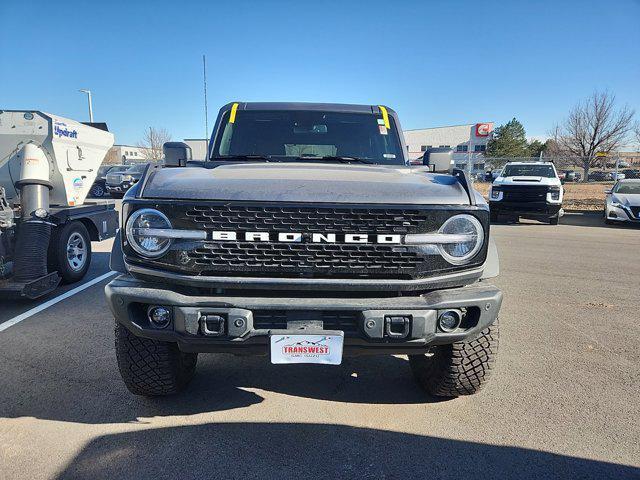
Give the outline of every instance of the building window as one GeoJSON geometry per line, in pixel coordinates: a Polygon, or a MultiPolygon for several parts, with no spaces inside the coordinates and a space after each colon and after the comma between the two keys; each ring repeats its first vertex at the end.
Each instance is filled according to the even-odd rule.
{"type": "Polygon", "coordinates": [[[458,152],[467,152],[468,150],[468,145],[464,145],[460,144],[462,145],[457,145],[456,150],[458,152]]]}
{"type": "Polygon", "coordinates": [[[441,145],[438,147],[443,148],[450,148],[450,145],[441,145]]]}
{"type": "Polygon", "coordinates": [[[427,146],[426,145],[422,145],[421,147],[421,151],[424,152],[427,150],[427,146]]]}
{"type": "Polygon", "coordinates": [[[475,145],[474,147],[474,151],[477,152],[485,152],[486,150],[486,145],[475,145]]]}
{"type": "Polygon", "coordinates": [[[134,153],[133,151],[134,156],[138,156],[138,152],[136,150],[134,153]]]}

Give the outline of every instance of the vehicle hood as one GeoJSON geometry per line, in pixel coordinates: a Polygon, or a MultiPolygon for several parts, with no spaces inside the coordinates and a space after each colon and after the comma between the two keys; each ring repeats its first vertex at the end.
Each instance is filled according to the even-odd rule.
{"type": "Polygon", "coordinates": [[[612,202],[616,202],[629,207],[634,206],[640,206],[640,194],[621,194],[617,193],[612,195],[612,202]]]}
{"type": "Polygon", "coordinates": [[[469,204],[468,194],[453,176],[430,173],[420,168],[388,166],[309,163],[236,163],[213,168],[193,167],[160,169],[151,174],[146,183],[142,194],[143,198],[245,201],[348,203],[385,204],[469,204]]]}
{"type": "Polygon", "coordinates": [[[513,177],[498,177],[494,182],[494,184],[498,185],[543,185],[552,186],[557,185],[558,187],[561,183],[559,178],[554,178],[535,176],[515,176],[513,177]]]}

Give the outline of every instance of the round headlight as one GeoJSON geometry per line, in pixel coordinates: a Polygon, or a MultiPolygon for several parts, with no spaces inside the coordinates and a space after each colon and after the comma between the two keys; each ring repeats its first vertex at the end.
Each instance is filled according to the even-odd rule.
{"type": "Polygon", "coordinates": [[[482,246],[484,241],[484,234],[482,225],[474,216],[466,214],[462,214],[453,216],[446,221],[439,230],[440,234],[462,235],[466,237],[464,241],[453,243],[444,243],[437,245],[441,254],[449,263],[456,264],[462,264],[468,262],[478,253],[482,246]]]}
{"type": "Polygon", "coordinates": [[[150,234],[149,229],[171,229],[172,226],[169,220],[162,212],[152,209],[139,209],[130,215],[126,225],[126,237],[131,247],[139,254],[146,257],[155,258],[164,254],[169,248],[171,244],[171,239],[164,237],[155,236],[150,234]]]}

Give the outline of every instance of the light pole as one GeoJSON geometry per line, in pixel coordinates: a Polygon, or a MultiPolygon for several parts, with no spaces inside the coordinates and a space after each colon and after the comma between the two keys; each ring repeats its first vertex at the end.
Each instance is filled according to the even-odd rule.
{"type": "Polygon", "coordinates": [[[90,122],[93,123],[92,101],[92,98],[91,91],[86,89],[80,89],[79,91],[87,94],[88,101],[89,115],[90,122]]]}

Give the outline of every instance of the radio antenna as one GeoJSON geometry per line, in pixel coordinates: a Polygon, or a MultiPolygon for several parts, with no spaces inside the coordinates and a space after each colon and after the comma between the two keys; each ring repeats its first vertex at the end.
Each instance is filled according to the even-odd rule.
{"type": "Polygon", "coordinates": [[[203,73],[204,95],[204,104],[205,126],[205,132],[206,152],[206,156],[205,160],[207,160],[209,156],[209,141],[208,118],[207,92],[206,66],[206,56],[203,54],[202,58],[203,62],[203,73]]]}

